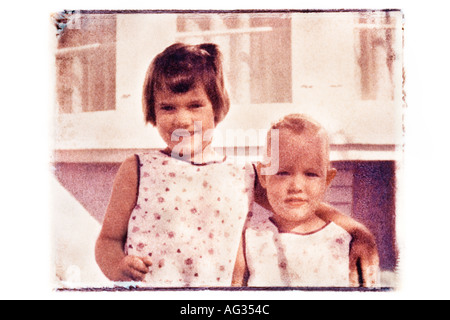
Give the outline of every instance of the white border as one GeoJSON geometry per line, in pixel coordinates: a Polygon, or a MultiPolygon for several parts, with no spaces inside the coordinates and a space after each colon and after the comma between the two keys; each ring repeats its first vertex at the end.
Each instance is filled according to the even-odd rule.
{"type": "Polygon", "coordinates": [[[2,45],[1,73],[2,85],[1,131],[2,135],[1,186],[2,196],[1,233],[2,253],[0,295],[3,299],[241,299],[449,299],[450,263],[448,254],[450,215],[447,203],[449,174],[447,163],[449,158],[448,131],[448,87],[449,62],[447,49],[443,47],[448,29],[447,11],[440,2],[432,0],[419,4],[408,1],[364,1],[365,8],[401,8],[405,14],[405,61],[407,81],[406,85],[408,108],[405,125],[407,130],[404,175],[404,209],[407,214],[403,214],[399,225],[402,278],[400,290],[389,293],[284,292],[160,292],[122,293],[70,293],[52,292],[50,286],[48,173],[50,116],[46,113],[51,105],[49,57],[49,13],[65,9],[256,9],[361,9],[361,1],[303,1],[300,7],[293,8],[288,1],[280,0],[257,4],[228,1],[201,3],[205,1],[164,2],[164,8],[151,8],[149,2],[125,1],[51,1],[43,2],[15,2],[3,12],[1,19],[2,45]]]}

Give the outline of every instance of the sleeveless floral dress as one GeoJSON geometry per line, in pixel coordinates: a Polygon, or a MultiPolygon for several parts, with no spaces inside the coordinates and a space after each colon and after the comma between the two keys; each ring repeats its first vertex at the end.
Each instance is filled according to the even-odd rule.
{"type": "Polygon", "coordinates": [[[226,161],[198,165],[168,156],[160,151],[153,151],[145,154],[138,155],[140,172],[138,201],[130,217],[125,252],[130,255],[151,257],[153,263],[144,281],[144,286],[155,287],[230,287],[237,253],[253,192],[254,176],[253,167],[226,161]]]}
{"type": "Polygon", "coordinates": [[[349,273],[349,256],[351,235],[346,231],[332,222],[328,224],[323,228],[314,232],[307,234],[280,233],[275,225],[271,222],[270,217],[274,214],[254,202],[245,233],[246,255],[247,265],[250,273],[248,285],[254,287],[346,287],[350,286],[349,273]]]}

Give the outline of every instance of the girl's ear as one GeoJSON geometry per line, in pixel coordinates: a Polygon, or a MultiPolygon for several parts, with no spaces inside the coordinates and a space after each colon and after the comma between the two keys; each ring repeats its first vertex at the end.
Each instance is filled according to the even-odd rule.
{"type": "Polygon", "coordinates": [[[257,166],[256,166],[258,178],[259,181],[261,186],[265,189],[267,188],[267,186],[266,175],[261,174],[261,173],[263,166],[261,162],[258,162],[257,166]]]}
{"type": "Polygon", "coordinates": [[[332,168],[327,171],[327,180],[326,178],[327,187],[330,186],[331,182],[333,181],[337,174],[337,170],[334,168],[332,168]]]}

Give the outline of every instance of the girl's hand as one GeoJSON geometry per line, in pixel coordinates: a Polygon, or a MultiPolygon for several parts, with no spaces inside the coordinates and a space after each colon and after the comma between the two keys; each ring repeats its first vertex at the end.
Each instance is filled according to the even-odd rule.
{"type": "Polygon", "coordinates": [[[374,287],[379,286],[379,257],[377,248],[374,237],[369,233],[358,232],[357,234],[353,236],[350,249],[350,283],[352,287],[358,287],[362,285],[364,287],[374,287]]]}
{"type": "Polygon", "coordinates": [[[118,267],[120,275],[120,281],[143,281],[145,277],[149,270],[149,266],[153,265],[149,257],[140,257],[129,255],[123,258],[120,262],[118,267]]]}

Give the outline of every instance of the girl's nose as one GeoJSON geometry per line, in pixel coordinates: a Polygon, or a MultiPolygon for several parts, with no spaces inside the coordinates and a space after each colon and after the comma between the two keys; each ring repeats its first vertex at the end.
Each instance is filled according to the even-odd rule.
{"type": "Polygon", "coordinates": [[[174,120],[174,125],[176,129],[184,129],[188,130],[193,124],[193,120],[191,115],[189,111],[183,110],[181,110],[177,112],[177,113],[174,120]]]}
{"type": "Polygon", "coordinates": [[[304,185],[305,181],[304,176],[303,178],[301,174],[297,174],[293,176],[290,182],[288,192],[291,193],[302,193],[304,190],[304,185]]]}

